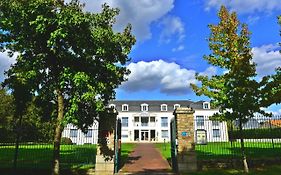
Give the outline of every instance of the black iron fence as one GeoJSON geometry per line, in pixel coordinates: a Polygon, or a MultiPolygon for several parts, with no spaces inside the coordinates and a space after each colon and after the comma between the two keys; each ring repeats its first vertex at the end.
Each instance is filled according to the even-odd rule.
{"type": "MultiPolygon", "coordinates": [[[[53,144],[49,141],[44,142],[40,142],[37,140],[32,141],[30,138],[28,142],[24,140],[20,140],[19,145],[17,150],[15,141],[13,143],[5,141],[6,140],[0,138],[0,174],[6,169],[16,170],[25,169],[34,170],[38,169],[45,170],[50,170],[51,168],[53,156],[53,144]]],[[[60,154],[61,156],[61,165],[60,163],[62,169],[84,169],[93,168],[95,164],[96,156],[96,148],[95,139],[97,139],[97,135],[93,134],[98,132],[97,128],[89,130],[86,134],[82,133],[80,130],[70,129],[66,129],[63,134],[60,154]]],[[[14,138],[16,141],[16,133],[14,138]]],[[[12,138],[8,138],[11,140],[12,138]]]]}
{"type": "Polygon", "coordinates": [[[242,125],[242,130],[239,129],[239,121],[232,121],[224,122],[212,120],[204,116],[200,116],[196,117],[195,124],[195,135],[196,149],[198,160],[219,159],[239,159],[241,156],[241,139],[243,139],[245,144],[245,151],[248,158],[251,159],[267,160],[276,158],[281,156],[281,116],[266,117],[264,116],[257,116],[250,119],[242,125]]]}

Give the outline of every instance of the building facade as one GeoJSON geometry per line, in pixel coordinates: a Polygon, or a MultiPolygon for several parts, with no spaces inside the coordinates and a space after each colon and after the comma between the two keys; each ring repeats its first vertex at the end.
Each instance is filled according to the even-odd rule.
{"type": "MultiPolygon", "coordinates": [[[[205,134],[206,142],[217,142],[228,141],[228,135],[226,122],[212,121],[208,119],[215,113],[219,112],[218,109],[212,109],[209,102],[200,101],[198,102],[194,102],[187,100],[183,100],[167,101],[163,100],[159,101],[154,100],[136,101],[117,101],[109,102],[109,107],[115,108],[118,113],[117,117],[121,120],[122,125],[121,138],[122,142],[170,142],[170,123],[174,116],[173,111],[179,107],[191,107],[195,112],[194,114],[195,140],[202,136],[202,130],[205,134]],[[197,132],[199,133],[200,130],[201,136],[197,137],[197,132]]],[[[69,123],[61,136],[70,138],[74,144],[84,144],[88,143],[96,145],[98,136],[97,133],[98,123],[96,122],[90,127],[86,135],[69,123]]]]}
{"type": "MultiPolygon", "coordinates": [[[[115,108],[118,112],[117,116],[121,121],[122,125],[122,129],[121,138],[122,142],[170,142],[170,122],[174,115],[173,113],[176,108],[181,107],[189,107],[193,108],[195,112],[194,115],[195,125],[194,123],[195,130],[205,131],[206,135],[207,142],[228,141],[228,136],[226,123],[224,122],[212,121],[208,118],[215,113],[219,112],[218,109],[211,109],[209,102],[200,101],[198,102],[193,102],[188,100],[166,101],[149,101],[112,101],[108,106],[115,108]]],[[[196,132],[195,135],[196,138],[196,132]]]]}

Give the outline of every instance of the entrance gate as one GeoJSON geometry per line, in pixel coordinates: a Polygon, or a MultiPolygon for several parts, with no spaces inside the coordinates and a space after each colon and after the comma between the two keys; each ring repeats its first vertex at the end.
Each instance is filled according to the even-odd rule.
{"type": "Polygon", "coordinates": [[[116,122],[115,130],[114,143],[115,156],[114,159],[114,173],[118,173],[118,172],[120,168],[121,151],[121,120],[119,119],[117,119],[116,122]]]}
{"type": "Polygon", "coordinates": [[[170,132],[171,138],[170,136],[171,140],[170,142],[171,144],[171,150],[172,168],[174,172],[178,172],[178,168],[177,155],[177,136],[176,138],[177,130],[176,123],[174,118],[173,118],[170,123],[170,132]]]}

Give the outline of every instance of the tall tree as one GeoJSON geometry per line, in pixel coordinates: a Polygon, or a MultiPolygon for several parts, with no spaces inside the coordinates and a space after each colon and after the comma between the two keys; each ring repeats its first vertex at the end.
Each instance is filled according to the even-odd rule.
{"type": "Polygon", "coordinates": [[[239,120],[239,127],[241,135],[241,150],[245,173],[249,171],[244,147],[244,143],[242,129],[242,124],[248,121],[257,112],[264,113],[260,108],[261,103],[260,96],[260,84],[255,80],[256,72],[255,65],[252,60],[252,56],[249,38],[250,34],[246,25],[239,22],[235,12],[231,13],[223,6],[222,6],[218,14],[220,20],[217,25],[208,25],[211,31],[209,39],[209,47],[212,52],[210,55],[203,57],[209,63],[222,69],[225,73],[221,75],[216,75],[209,78],[208,76],[197,75],[196,78],[202,83],[201,87],[194,84],[191,85],[197,95],[205,95],[211,98],[216,106],[220,107],[221,113],[214,115],[222,120],[239,120]]]}
{"type": "Polygon", "coordinates": [[[27,89],[32,93],[46,100],[53,102],[57,105],[57,110],[56,123],[54,137],[54,156],[52,174],[59,175],[59,159],[61,134],[65,125],[71,122],[80,128],[85,131],[88,126],[92,125],[94,119],[100,111],[103,111],[109,100],[114,97],[114,90],[121,82],[125,80],[124,76],[129,72],[123,65],[129,60],[128,55],[132,46],[135,42],[135,38],[131,34],[131,27],[129,24],[122,33],[117,33],[113,31],[112,27],[115,22],[115,16],[119,13],[118,9],[111,9],[108,5],[103,5],[103,9],[101,13],[95,14],[83,11],[83,7],[78,0],[72,0],[70,3],[66,4],[59,0],[31,0],[27,1],[9,0],[2,0],[0,3],[0,49],[3,51],[7,50],[12,54],[18,52],[17,61],[10,69],[7,73],[7,77],[6,84],[13,83],[10,79],[19,75],[32,85],[27,89]]]}
{"type": "Polygon", "coordinates": [[[10,142],[14,141],[12,139],[14,135],[13,135],[14,133],[12,132],[13,128],[12,124],[14,112],[14,100],[12,96],[13,95],[8,94],[6,90],[7,89],[4,89],[0,88],[0,140],[3,142],[10,142]]]}

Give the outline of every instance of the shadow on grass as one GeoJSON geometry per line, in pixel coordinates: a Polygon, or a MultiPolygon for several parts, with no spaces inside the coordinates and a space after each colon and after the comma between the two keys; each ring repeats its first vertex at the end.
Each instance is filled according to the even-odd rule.
{"type": "MultiPolygon", "coordinates": [[[[53,149],[52,145],[21,145],[19,150],[19,154],[17,164],[18,169],[24,172],[29,170],[34,171],[48,170],[51,167],[53,154],[53,149]]],[[[95,163],[96,157],[96,145],[61,145],[61,168],[67,170],[71,171],[77,169],[86,169],[93,168],[95,163]]],[[[0,169],[6,170],[13,168],[13,161],[15,149],[12,147],[0,147],[0,169]]]]}

